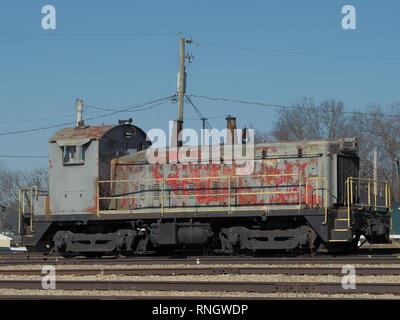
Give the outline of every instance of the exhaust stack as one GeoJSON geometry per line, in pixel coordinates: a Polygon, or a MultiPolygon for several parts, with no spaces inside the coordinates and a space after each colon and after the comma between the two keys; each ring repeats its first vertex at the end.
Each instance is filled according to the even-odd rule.
{"type": "Polygon", "coordinates": [[[76,111],[76,127],[80,127],[84,126],[84,121],[82,120],[83,106],[83,100],[78,98],[77,98],[75,103],[76,111]]]}
{"type": "Polygon", "coordinates": [[[236,118],[229,115],[228,115],[226,119],[227,121],[227,144],[231,144],[232,145],[237,144],[237,140],[236,131],[237,128],[236,123],[236,118]]]}

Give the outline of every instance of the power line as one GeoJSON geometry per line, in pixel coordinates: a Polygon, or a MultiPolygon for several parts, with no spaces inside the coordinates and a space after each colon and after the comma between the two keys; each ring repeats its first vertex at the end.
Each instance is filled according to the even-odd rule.
{"type": "Polygon", "coordinates": [[[69,122],[60,124],[53,125],[39,128],[25,129],[26,130],[12,131],[8,132],[0,133],[0,136],[13,135],[13,134],[26,133],[30,132],[39,131],[47,129],[55,128],[59,127],[63,127],[68,126],[75,123],[74,120],[73,122],[69,122]]]}
{"type": "MultiPolygon", "coordinates": [[[[148,110],[158,106],[165,102],[166,100],[170,100],[175,96],[169,96],[163,98],[152,101],[137,105],[132,105],[126,106],[121,109],[118,109],[102,108],[112,112],[101,115],[93,117],[86,119],[87,120],[92,120],[110,116],[119,113],[130,111],[135,112],[139,111],[148,110]],[[159,103],[153,106],[148,107],[133,111],[132,110],[146,106],[158,102],[160,102],[159,103]]],[[[88,107],[92,107],[92,108],[95,106],[89,106],[88,104],[88,107]]],[[[94,107],[96,108],[100,108],[101,107],[94,107]]]]}
{"type": "MultiPolygon", "coordinates": [[[[39,118],[30,119],[26,120],[22,120],[4,121],[0,122],[0,125],[5,124],[25,123],[30,122],[38,122],[48,120],[71,117],[75,117],[75,114],[71,114],[67,115],[62,115],[49,117],[39,118]]],[[[99,113],[102,111],[111,111],[113,112],[117,110],[116,108],[112,109],[108,108],[94,106],[90,105],[86,105],[85,108],[90,108],[97,109],[97,111],[86,111],[85,114],[94,114],[99,113]]],[[[137,110],[140,111],[142,110],[137,110]]]]}
{"type": "Polygon", "coordinates": [[[212,127],[209,122],[207,117],[204,116],[196,106],[190,98],[191,97],[186,95],[187,101],[188,99],[189,104],[191,104],[195,111],[201,121],[203,121],[210,131],[212,137],[218,145],[218,140],[215,136],[214,131],[213,133],[212,127]]]}
{"type": "Polygon", "coordinates": [[[147,37],[168,36],[178,36],[181,34],[179,33],[122,33],[50,33],[46,32],[42,33],[13,33],[1,32],[0,36],[11,36],[26,37],[24,36],[31,37],[147,37]]]}
{"type": "MultiPolygon", "coordinates": [[[[49,117],[41,118],[37,118],[25,120],[21,120],[5,121],[0,122],[0,125],[5,124],[25,123],[30,122],[38,122],[48,120],[57,119],[62,118],[73,117],[76,115],[74,114],[71,114],[67,115],[62,115],[49,117]]],[[[89,111],[85,113],[87,113],[91,114],[95,113],[99,113],[101,111],[89,111]]]]}
{"type": "MultiPolygon", "coordinates": [[[[309,109],[304,107],[298,106],[292,106],[276,104],[271,104],[259,102],[255,102],[235,99],[215,97],[192,95],[190,97],[201,98],[215,101],[230,102],[251,105],[256,105],[268,107],[273,107],[277,108],[290,109],[306,110],[309,109]]],[[[323,110],[327,112],[338,113],[358,115],[362,115],[381,116],[390,117],[397,116],[393,114],[375,113],[367,112],[347,111],[325,110],[323,110]]]]}
{"type": "Polygon", "coordinates": [[[234,102],[246,104],[258,105],[272,107],[287,108],[291,108],[295,109],[298,107],[292,106],[283,105],[277,104],[269,104],[258,102],[252,102],[241,100],[226,98],[211,97],[205,96],[191,95],[191,97],[200,98],[217,101],[230,102],[234,102]]]}
{"type": "Polygon", "coordinates": [[[309,52],[293,51],[285,50],[265,49],[259,48],[243,47],[235,45],[228,45],[211,43],[201,42],[196,42],[200,45],[218,47],[233,49],[262,52],[268,53],[287,54],[291,55],[310,56],[330,57],[337,58],[368,60],[396,61],[400,61],[400,58],[384,57],[360,56],[334,54],[324,53],[309,52]]]}
{"type": "Polygon", "coordinates": [[[48,156],[44,156],[28,155],[0,155],[0,158],[48,158],[48,156]]]}
{"type": "MultiPolygon", "coordinates": [[[[208,120],[217,119],[226,118],[226,115],[218,115],[220,116],[207,117],[208,120]]],[[[200,119],[198,118],[184,118],[185,121],[197,121],[200,119]]]]}
{"type": "MultiPolygon", "coordinates": [[[[141,108],[143,109],[132,111],[134,112],[146,110],[150,109],[162,104],[163,103],[167,100],[171,99],[171,97],[164,97],[166,98],[156,99],[156,100],[137,105],[125,107],[124,109],[118,110],[97,116],[91,117],[84,120],[88,121],[93,120],[110,116],[116,114],[124,112],[130,111],[137,108],[143,107],[147,105],[157,103],[158,101],[158,104],[145,108],[141,108]]],[[[22,130],[7,132],[0,133],[0,136],[12,135],[15,134],[32,132],[39,131],[47,129],[61,127],[65,127],[75,123],[75,121],[71,122],[69,122],[42,127],[38,128],[34,128],[22,130]]]]}

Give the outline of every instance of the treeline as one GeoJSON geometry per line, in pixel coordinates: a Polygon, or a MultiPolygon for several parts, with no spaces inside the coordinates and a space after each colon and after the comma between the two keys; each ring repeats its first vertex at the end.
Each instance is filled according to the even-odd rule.
{"type": "Polygon", "coordinates": [[[268,141],[301,140],[353,137],[358,139],[360,162],[360,177],[373,178],[373,150],[378,149],[378,178],[387,180],[391,183],[392,195],[395,200],[399,201],[399,172],[400,150],[400,102],[386,107],[378,105],[370,105],[364,112],[354,111],[347,111],[343,102],[332,100],[325,100],[317,105],[312,98],[304,98],[291,106],[292,108],[278,109],[272,131],[255,130],[255,138],[257,142],[268,141]]]}

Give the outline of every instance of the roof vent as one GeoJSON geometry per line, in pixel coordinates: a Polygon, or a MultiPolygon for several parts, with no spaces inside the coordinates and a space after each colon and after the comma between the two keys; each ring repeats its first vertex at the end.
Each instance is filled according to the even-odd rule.
{"type": "Polygon", "coordinates": [[[130,118],[127,120],[118,120],[119,125],[130,124],[132,124],[133,120],[134,119],[130,118]]]}

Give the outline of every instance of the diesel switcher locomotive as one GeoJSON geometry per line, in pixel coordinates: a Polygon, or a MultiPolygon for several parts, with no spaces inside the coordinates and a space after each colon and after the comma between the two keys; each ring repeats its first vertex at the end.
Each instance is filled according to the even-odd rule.
{"type": "Polygon", "coordinates": [[[391,220],[390,188],[386,181],[359,177],[359,160],[356,139],[350,138],[304,141],[286,141],[255,144],[251,159],[253,168],[250,174],[238,174],[236,161],[224,161],[222,150],[217,156],[206,147],[161,148],[151,154],[167,161],[156,163],[149,160],[149,150],[153,149],[145,132],[133,124],[90,126],[82,124],[74,128],[63,128],[49,139],[49,190],[40,190],[36,187],[20,190],[19,231],[23,244],[33,251],[46,251],[64,255],[133,255],[169,252],[180,249],[203,249],[209,252],[230,253],[269,250],[343,250],[356,249],[361,235],[370,243],[388,243],[391,220]],[[200,154],[206,152],[212,155],[209,160],[180,161],[176,156],[181,148],[186,148],[185,154],[200,154]]]}

